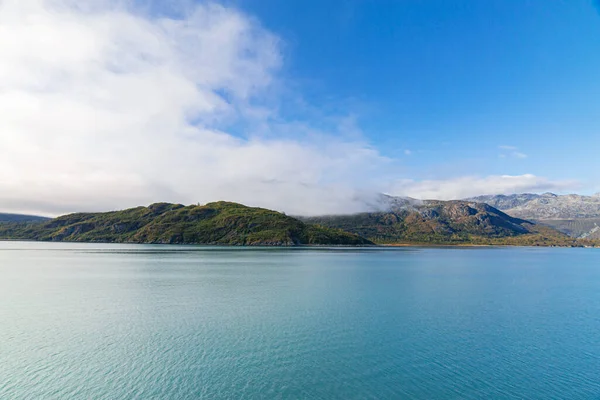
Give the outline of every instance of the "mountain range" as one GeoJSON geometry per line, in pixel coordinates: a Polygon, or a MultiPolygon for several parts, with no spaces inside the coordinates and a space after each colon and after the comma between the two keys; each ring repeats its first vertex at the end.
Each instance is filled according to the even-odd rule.
{"type": "Polygon", "coordinates": [[[99,213],[75,213],[52,219],[25,216],[0,218],[0,239],[56,241],[196,244],[247,245],[303,245],[452,244],[573,246],[596,245],[600,229],[592,224],[595,204],[600,205],[600,196],[559,196],[551,194],[536,195],[486,196],[454,201],[422,200],[405,197],[397,197],[381,194],[371,206],[372,211],[347,215],[334,215],[310,217],[294,217],[270,210],[222,201],[199,205],[184,206],[180,204],[160,203],[118,211],[99,213]],[[578,218],[553,219],[529,218],[543,216],[574,216],[583,216],[578,218]]]}
{"type": "Polygon", "coordinates": [[[536,194],[526,194],[480,196],[468,199],[466,200],[481,202],[504,211],[516,217],[534,220],[543,220],[593,218],[600,218],[600,194],[588,196],[574,194],[562,195],[557,195],[552,193],[536,194]]]}
{"type": "Polygon", "coordinates": [[[526,219],[541,224],[553,227],[573,237],[595,239],[600,239],[600,194],[586,196],[574,194],[558,195],[552,193],[536,194],[523,194],[480,196],[468,199],[468,201],[474,201],[488,204],[514,217],[526,219]]]}
{"type": "Polygon", "coordinates": [[[471,201],[452,201],[420,200],[382,195],[381,206],[388,206],[387,210],[346,215],[334,215],[314,217],[299,217],[305,222],[344,230],[364,237],[376,243],[385,244],[411,243],[416,244],[502,244],[527,245],[555,245],[564,246],[577,245],[576,241],[566,235],[551,228],[511,216],[487,204],[471,201]]]}

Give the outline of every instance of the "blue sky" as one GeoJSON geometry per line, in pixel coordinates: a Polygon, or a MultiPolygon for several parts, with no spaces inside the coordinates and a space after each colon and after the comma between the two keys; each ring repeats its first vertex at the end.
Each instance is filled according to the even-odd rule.
{"type": "Polygon", "coordinates": [[[600,5],[589,0],[370,0],[325,1],[321,0],[3,0],[0,7],[0,211],[53,215],[75,211],[102,211],[165,201],[189,204],[226,200],[299,214],[345,213],[367,210],[380,193],[421,198],[457,199],[484,194],[543,192],[592,194],[600,191],[600,117],[600,5]]]}
{"type": "Polygon", "coordinates": [[[528,173],[551,178],[580,180],[582,191],[599,191],[600,105],[600,17],[591,0],[549,1],[464,0],[390,1],[237,0],[231,3],[257,17],[264,26],[281,37],[285,44],[282,74],[295,84],[309,102],[320,107],[343,110],[355,116],[365,136],[385,155],[400,158],[405,176],[419,179],[437,179],[474,173],[484,175],[528,173]],[[502,150],[498,146],[513,146],[515,151],[502,150]]]}

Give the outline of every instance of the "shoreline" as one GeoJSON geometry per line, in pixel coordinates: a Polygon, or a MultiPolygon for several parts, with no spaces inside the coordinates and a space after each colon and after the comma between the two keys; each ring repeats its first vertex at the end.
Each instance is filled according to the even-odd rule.
{"type": "Polygon", "coordinates": [[[142,242],[116,242],[94,241],[52,241],[28,239],[22,239],[0,238],[0,242],[50,243],[81,244],[146,245],[179,246],[223,247],[246,248],[284,248],[288,249],[301,248],[340,248],[363,249],[390,248],[407,248],[411,247],[430,248],[512,248],[526,247],[533,248],[600,248],[600,246],[590,246],[582,245],[578,246],[540,245],[493,244],[481,244],[459,243],[450,244],[444,243],[394,243],[363,245],[316,244],[284,245],[262,244],[249,245],[241,244],[195,243],[164,243],[142,242]]]}

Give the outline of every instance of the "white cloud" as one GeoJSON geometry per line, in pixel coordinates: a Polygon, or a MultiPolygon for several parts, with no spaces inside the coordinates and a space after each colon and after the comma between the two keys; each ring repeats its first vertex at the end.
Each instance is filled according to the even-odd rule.
{"type": "Polygon", "coordinates": [[[177,17],[153,16],[132,9],[127,2],[110,0],[79,1],[67,0],[0,0],[0,201],[0,210],[54,214],[83,210],[108,210],[159,201],[194,203],[224,199],[304,214],[359,211],[362,202],[354,200],[362,190],[377,189],[368,174],[388,169],[391,162],[352,134],[344,137],[345,124],[341,123],[335,132],[321,132],[299,123],[278,120],[276,109],[260,101],[270,96],[282,60],[279,39],[238,10],[203,2],[177,17]],[[232,135],[222,128],[229,125],[281,128],[289,133],[281,138],[232,135]]]}
{"type": "MultiPolygon", "coordinates": [[[[455,178],[450,180],[399,181],[390,192],[388,183],[396,180],[395,160],[386,158],[362,140],[353,116],[321,116],[313,125],[302,120],[290,121],[278,115],[279,71],[283,60],[280,40],[254,19],[237,10],[212,3],[200,3],[166,15],[150,14],[132,6],[132,0],[0,0],[0,195],[0,211],[48,214],[116,209],[162,201],[189,203],[229,200],[281,210],[293,214],[345,213],[364,210],[379,190],[421,198],[459,198],[486,193],[557,190],[568,187],[572,182],[555,182],[530,175],[455,178]]],[[[505,156],[526,158],[515,146],[499,146],[505,156]]]]}
{"type": "Polygon", "coordinates": [[[399,181],[389,193],[393,195],[406,196],[422,199],[431,199],[448,200],[461,199],[486,194],[506,194],[530,192],[555,191],[559,192],[578,187],[577,181],[555,181],[529,174],[515,176],[507,175],[495,175],[484,177],[468,176],[442,180],[426,180],[422,181],[406,180],[399,181]]]}
{"type": "Polygon", "coordinates": [[[498,146],[498,148],[502,151],[499,155],[500,158],[505,158],[509,157],[521,159],[524,159],[528,157],[528,155],[524,153],[519,151],[518,147],[505,145],[498,146]]]}

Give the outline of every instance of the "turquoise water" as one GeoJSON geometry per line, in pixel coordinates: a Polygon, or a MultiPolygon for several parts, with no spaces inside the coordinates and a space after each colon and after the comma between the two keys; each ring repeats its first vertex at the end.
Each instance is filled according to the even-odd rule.
{"type": "Polygon", "coordinates": [[[0,242],[0,399],[444,399],[600,399],[600,251],[592,249],[262,249],[0,242]]]}

